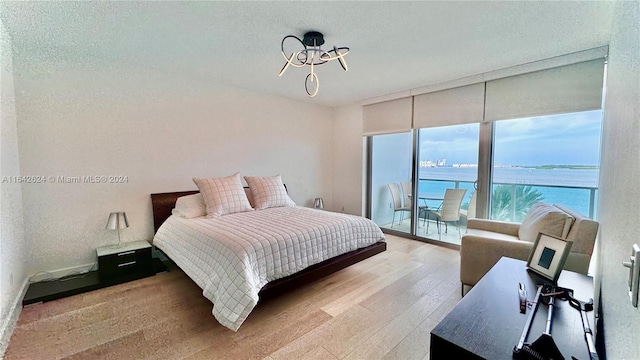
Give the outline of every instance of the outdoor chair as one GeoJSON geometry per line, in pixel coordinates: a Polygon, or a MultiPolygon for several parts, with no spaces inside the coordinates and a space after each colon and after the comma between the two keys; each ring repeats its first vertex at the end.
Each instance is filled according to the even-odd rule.
{"type": "Polygon", "coordinates": [[[465,221],[468,221],[468,219],[476,218],[476,195],[477,197],[476,191],[473,191],[469,202],[468,209],[461,209],[460,212],[460,217],[465,219],[465,221]]]}
{"type": "Polygon", "coordinates": [[[400,184],[402,189],[403,195],[403,206],[406,207],[411,207],[412,199],[411,201],[412,193],[412,183],[410,182],[403,182],[400,184]]]}
{"type": "Polygon", "coordinates": [[[388,183],[388,187],[391,193],[393,204],[393,210],[394,210],[392,223],[391,226],[392,228],[395,221],[395,216],[397,212],[401,212],[401,217],[399,223],[403,221],[404,212],[411,212],[411,206],[404,206],[402,203],[402,198],[400,194],[400,188],[397,183],[388,183]]]}
{"type": "Polygon", "coordinates": [[[458,228],[459,236],[460,234],[460,228],[459,224],[460,216],[460,209],[463,198],[466,192],[466,189],[446,189],[445,195],[441,206],[435,210],[426,210],[427,230],[428,228],[428,220],[430,220],[432,216],[435,218],[439,237],[441,240],[441,222],[445,222],[445,232],[447,232],[447,222],[455,222],[458,228]]]}

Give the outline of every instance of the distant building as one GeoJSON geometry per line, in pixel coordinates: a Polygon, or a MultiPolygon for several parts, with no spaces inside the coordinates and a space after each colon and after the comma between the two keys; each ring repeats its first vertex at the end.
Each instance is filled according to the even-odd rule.
{"type": "Polygon", "coordinates": [[[424,160],[419,162],[419,167],[422,168],[444,167],[446,166],[446,159],[438,159],[434,161],[432,160],[424,160]]]}

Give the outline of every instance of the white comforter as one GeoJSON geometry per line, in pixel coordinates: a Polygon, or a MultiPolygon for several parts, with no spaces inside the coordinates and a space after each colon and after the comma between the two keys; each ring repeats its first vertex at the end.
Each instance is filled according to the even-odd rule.
{"type": "Polygon", "coordinates": [[[262,210],[232,214],[210,219],[203,218],[187,219],[172,216],[165,221],[155,235],[154,244],[163,251],[203,289],[203,295],[214,303],[212,313],[221,324],[234,331],[238,329],[258,302],[258,293],[266,283],[295,273],[312,265],[347,252],[371,245],[385,238],[378,226],[367,218],[301,207],[280,207],[262,210]]]}

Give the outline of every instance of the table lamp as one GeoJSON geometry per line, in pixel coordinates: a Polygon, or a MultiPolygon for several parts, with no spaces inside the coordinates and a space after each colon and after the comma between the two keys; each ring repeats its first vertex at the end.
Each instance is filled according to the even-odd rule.
{"type": "Polygon", "coordinates": [[[323,209],[324,207],[324,205],[323,198],[315,198],[314,201],[314,208],[319,209],[323,209]]]}
{"type": "Polygon", "coordinates": [[[125,212],[111,212],[109,216],[107,224],[105,229],[114,230],[118,230],[118,247],[121,243],[120,236],[120,229],[129,227],[127,218],[125,212]]]}

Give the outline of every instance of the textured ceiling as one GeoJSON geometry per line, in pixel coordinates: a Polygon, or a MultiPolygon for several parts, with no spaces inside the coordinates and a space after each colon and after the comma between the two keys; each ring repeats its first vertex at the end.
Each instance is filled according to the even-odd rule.
{"type": "Polygon", "coordinates": [[[612,2],[347,2],[20,2],[2,1],[0,16],[12,39],[15,61],[25,76],[37,77],[47,73],[75,69],[116,71],[123,67],[137,67],[153,69],[185,78],[193,78],[330,106],[339,106],[357,101],[608,44],[612,7],[612,2]],[[285,62],[280,52],[280,40],[290,33],[300,37],[309,29],[324,32],[327,46],[348,46],[352,50],[347,56],[349,71],[345,73],[335,61],[316,68],[321,87],[316,98],[308,98],[304,90],[305,69],[290,68],[282,77],[276,76],[285,62]]]}

